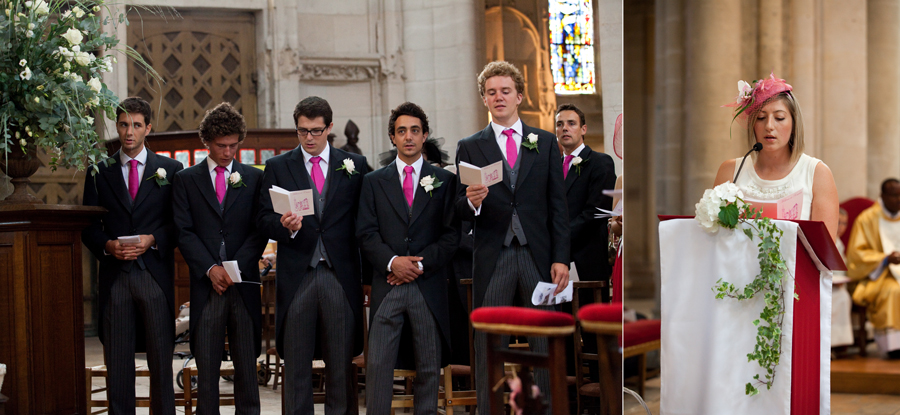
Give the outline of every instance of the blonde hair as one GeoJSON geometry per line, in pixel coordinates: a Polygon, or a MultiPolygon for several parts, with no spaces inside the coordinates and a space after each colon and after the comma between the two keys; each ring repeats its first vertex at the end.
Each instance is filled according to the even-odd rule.
{"type": "Polygon", "coordinates": [[[485,84],[488,78],[499,76],[509,76],[515,83],[517,92],[520,94],[524,94],[525,82],[522,73],[511,63],[504,61],[495,61],[487,64],[477,78],[478,86],[480,95],[484,97],[485,89],[485,84]]]}
{"type": "MultiPolygon", "coordinates": [[[[803,153],[804,147],[803,120],[801,110],[798,102],[791,92],[787,91],[778,94],[768,99],[753,112],[748,116],[747,131],[747,138],[748,146],[754,146],[757,142],[754,129],[754,124],[759,113],[766,105],[777,100],[783,101],[791,116],[793,121],[791,136],[789,140],[790,161],[792,166],[797,162],[803,153]]],[[[752,155],[755,162],[757,153],[755,151],[752,155]]]]}

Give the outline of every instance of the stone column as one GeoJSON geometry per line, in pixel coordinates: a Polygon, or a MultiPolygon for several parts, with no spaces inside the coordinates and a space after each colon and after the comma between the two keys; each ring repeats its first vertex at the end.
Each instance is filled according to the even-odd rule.
{"type": "MultiPolygon", "coordinates": [[[[900,53],[900,30],[900,0],[869,0],[867,4],[868,86],[868,143],[866,163],[868,179],[866,189],[859,186],[848,190],[842,195],[877,198],[880,192],[880,184],[886,177],[897,177],[900,172],[900,97],[900,53]]],[[[852,163],[850,158],[847,163],[852,163]]]]}
{"type": "Polygon", "coordinates": [[[686,0],[686,37],[684,115],[686,122],[685,128],[683,161],[684,180],[682,207],[683,212],[690,212],[705,190],[712,187],[718,168],[724,160],[742,155],[747,143],[742,139],[737,125],[733,139],[728,138],[732,109],[720,107],[733,99],[737,93],[737,82],[741,77],[741,57],[742,43],[741,28],[743,23],[740,0],[686,0]]]}
{"type": "MultiPolygon", "coordinates": [[[[596,16],[599,28],[593,37],[599,41],[599,50],[596,54],[595,64],[602,86],[602,101],[604,144],[604,152],[614,155],[613,142],[614,127],[617,116],[623,112],[623,33],[623,7],[621,1],[600,1],[598,5],[599,12],[596,16]]],[[[613,156],[617,172],[622,173],[622,160],[613,156]]]]}

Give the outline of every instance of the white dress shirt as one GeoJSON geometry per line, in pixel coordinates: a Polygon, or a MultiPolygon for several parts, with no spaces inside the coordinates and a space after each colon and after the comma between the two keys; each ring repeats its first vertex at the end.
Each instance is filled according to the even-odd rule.
{"type": "MultiPolygon", "coordinates": [[[[126,155],[124,151],[120,151],[121,169],[126,186],[128,190],[129,181],[130,165],[129,163],[132,158],[126,155]]],[[[138,172],[139,184],[142,179],[145,168],[148,155],[146,146],[144,146],[139,154],[134,159],[138,161],[137,172],[138,172]]]]}
{"type": "MultiPolygon", "coordinates": [[[[508,128],[492,122],[490,124],[494,132],[496,141],[499,147],[504,159],[508,163],[507,152],[506,148],[507,136],[503,132],[504,130],[511,129],[513,130],[513,138],[517,151],[517,159],[521,152],[520,150],[523,134],[523,126],[521,119],[517,119],[513,125],[508,128]]],[[[473,211],[475,216],[480,216],[481,206],[476,209],[470,200],[467,200],[470,208],[473,211]]]]}
{"type": "Polygon", "coordinates": [[[582,142],[572,153],[566,154],[564,149],[564,156],[571,155],[573,156],[573,158],[578,156],[583,149],[585,148],[585,144],[582,142]]]}
{"type": "MultiPolygon", "coordinates": [[[[219,165],[209,157],[206,158],[206,159],[213,188],[215,191],[216,183],[216,176],[217,176],[215,168],[219,165]]],[[[226,169],[223,173],[225,177],[226,181],[226,192],[230,174],[231,174],[234,161],[233,159],[225,168],[226,169]]]]}
{"type": "MultiPolygon", "coordinates": [[[[330,144],[328,144],[318,156],[322,158],[321,159],[318,164],[323,174],[323,183],[327,178],[329,171],[328,167],[330,154],[330,144]]],[[[314,156],[305,151],[305,150],[301,145],[300,149],[304,159],[304,164],[310,179],[311,188],[315,185],[312,179],[312,170],[313,164],[310,160],[314,156]]],[[[299,230],[291,232],[291,240],[298,234],[299,230]]]]}
{"type": "MultiPolygon", "coordinates": [[[[421,155],[411,166],[415,169],[412,173],[413,187],[413,198],[419,185],[419,180],[424,160],[421,155]]],[[[406,173],[404,170],[407,164],[398,157],[395,160],[395,164],[399,174],[400,185],[402,190],[403,183],[405,179],[406,173]]],[[[392,262],[399,255],[394,255],[389,261],[387,265],[387,271],[392,271],[392,262]]],[[[420,270],[424,269],[422,264],[419,260],[417,263],[420,270]]]]}

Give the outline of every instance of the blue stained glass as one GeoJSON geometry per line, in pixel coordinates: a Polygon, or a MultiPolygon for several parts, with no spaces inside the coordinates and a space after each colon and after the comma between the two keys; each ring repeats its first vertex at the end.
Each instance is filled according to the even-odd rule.
{"type": "Polygon", "coordinates": [[[551,69],[554,82],[554,86],[556,94],[591,94],[595,92],[595,82],[593,20],[593,9],[590,0],[549,0],[550,56],[551,69]]]}

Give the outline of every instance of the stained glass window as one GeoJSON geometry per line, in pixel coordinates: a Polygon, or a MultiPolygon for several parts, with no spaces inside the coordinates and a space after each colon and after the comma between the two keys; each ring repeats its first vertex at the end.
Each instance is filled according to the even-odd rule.
{"type": "Polygon", "coordinates": [[[591,0],[549,0],[550,58],[555,90],[556,94],[591,94],[595,92],[594,42],[593,29],[593,12],[591,0]]]}

